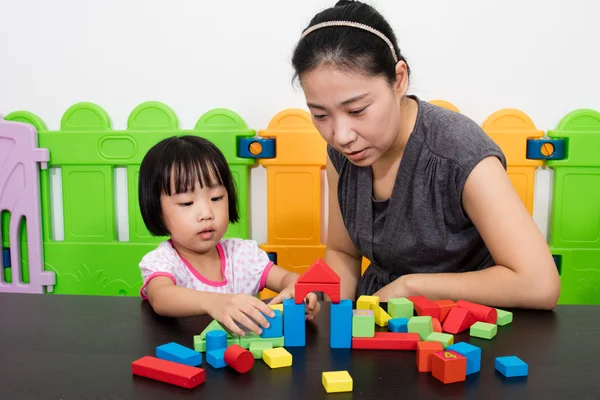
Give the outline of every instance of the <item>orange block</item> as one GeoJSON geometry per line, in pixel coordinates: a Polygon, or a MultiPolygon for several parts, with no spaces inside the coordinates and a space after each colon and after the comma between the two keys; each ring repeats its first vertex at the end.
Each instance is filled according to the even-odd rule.
{"type": "Polygon", "coordinates": [[[451,300],[437,300],[433,302],[438,305],[440,308],[440,322],[443,323],[451,309],[456,306],[455,302],[451,300]]]}
{"type": "Polygon", "coordinates": [[[421,341],[417,343],[417,358],[416,356],[417,363],[417,367],[419,372],[431,372],[431,357],[434,353],[438,352],[443,351],[443,346],[441,342],[427,342],[421,341]]]}
{"type": "Polygon", "coordinates": [[[435,332],[442,333],[442,329],[440,321],[436,318],[432,318],[432,324],[434,333],[435,332]]]}
{"type": "Polygon", "coordinates": [[[467,360],[465,357],[454,351],[442,351],[431,354],[431,360],[432,376],[446,384],[465,381],[466,377],[466,370],[467,360]]]}

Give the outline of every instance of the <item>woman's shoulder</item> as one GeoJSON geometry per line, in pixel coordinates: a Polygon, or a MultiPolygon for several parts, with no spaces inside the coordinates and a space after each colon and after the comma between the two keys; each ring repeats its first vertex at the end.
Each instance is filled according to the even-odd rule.
{"type": "Polygon", "coordinates": [[[471,164],[491,155],[497,156],[505,167],[507,162],[501,149],[485,132],[475,121],[465,115],[424,101],[420,101],[421,115],[419,123],[424,142],[429,150],[436,156],[454,161],[459,167],[467,167],[471,164]]]}

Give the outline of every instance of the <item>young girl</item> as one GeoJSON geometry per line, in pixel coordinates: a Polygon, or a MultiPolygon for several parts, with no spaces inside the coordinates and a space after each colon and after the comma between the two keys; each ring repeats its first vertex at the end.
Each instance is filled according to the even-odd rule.
{"type": "Polygon", "coordinates": [[[362,294],[377,295],[382,300],[410,295],[423,295],[433,299],[465,299],[493,306],[551,309],[557,302],[560,289],[559,275],[546,242],[516,193],[506,173],[506,160],[501,150],[477,124],[463,115],[440,108],[407,94],[410,70],[398,47],[394,33],[384,18],[373,8],[357,1],[344,0],[316,15],[302,33],[295,49],[292,62],[304,92],[315,126],[328,144],[327,174],[329,187],[329,220],[325,260],[342,278],[342,297],[353,299],[362,294]],[[372,262],[361,277],[361,260],[363,256],[372,262]]]}
{"type": "MultiPolygon", "coordinates": [[[[299,276],[271,263],[265,252],[258,247],[255,241],[238,239],[223,239],[229,223],[239,221],[236,191],[232,175],[225,158],[219,149],[209,141],[196,136],[181,136],[162,140],[148,151],[141,164],[139,176],[139,202],[142,216],[147,229],[155,236],[170,236],[169,240],[163,242],[141,260],[140,267],[144,283],[140,295],[149,301],[156,312],[162,316],[183,317],[208,314],[233,332],[244,336],[239,324],[260,335],[262,331],[258,324],[266,329],[270,325],[263,314],[273,317],[275,312],[263,302],[254,296],[265,287],[278,292],[277,301],[294,296],[294,284],[299,276]]],[[[320,310],[315,293],[306,296],[308,319],[312,320],[320,310]]]]}

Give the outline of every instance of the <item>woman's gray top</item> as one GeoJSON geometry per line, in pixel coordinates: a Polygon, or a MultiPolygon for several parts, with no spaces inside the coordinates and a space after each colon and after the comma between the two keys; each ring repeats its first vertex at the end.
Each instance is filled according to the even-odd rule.
{"type": "Polygon", "coordinates": [[[404,274],[447,272],[463,272],[483,269],[494,265],[494,261],[475,226],[467,215],[462,205],[462,194],[465,182],[472,169],[485,157],[496,155],[506,169],[506,159],[498,145],[474,122],[463,115],[420,100],[414,96],[410,96],[418,102],[418,112],[415,127],[408,140],[396,177],[391,198],[380,201],[373,199],[372,167],[357,167],[342,154],[328,146],[328,154],[339,175],[338,198],[344,223],[351,239],[359,252],[372,262],[359,281],[357,295],[370,295],[404,274]]]}

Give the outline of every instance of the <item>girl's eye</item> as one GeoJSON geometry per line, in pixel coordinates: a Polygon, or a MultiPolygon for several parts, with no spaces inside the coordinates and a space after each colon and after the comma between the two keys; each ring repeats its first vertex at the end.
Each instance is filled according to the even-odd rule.
{"type": "Polygon", "coordinates": [[[218,197],[214,197],[210,200],[217,202],[215,201],[219,201],[223,199],[224,197],[225,196],[220,196],[218,197]]]}
{"type": "Polygon", "coordinates": [[[366,110],[367,107],[364,107],[358,110],[353,110],[349,112],[350,114],[355,115],[359,115],[365,110],[366,110]]]}
{"type": "Polygon", "coordinates": [[[194,203],[192,202],[186,202],[184,203],[180,203],[180,206],[187,207],[192,205],[194,203]]]}

